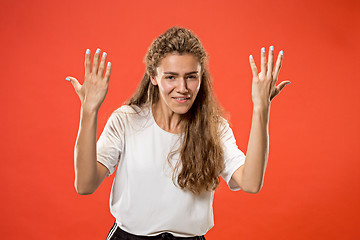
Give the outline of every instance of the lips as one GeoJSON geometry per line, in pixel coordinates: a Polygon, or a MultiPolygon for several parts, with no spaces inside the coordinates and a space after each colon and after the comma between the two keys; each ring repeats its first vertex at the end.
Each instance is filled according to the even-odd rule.
{"type": "Polygon", "coordinates": [[[174,100],[179,103],[186,103],[189,99],[190,101],[190,97],[173,97],[174,100]]]}
{"type": "Polygon", "coordinates": [[[173,97],[174,99],[181,100],[187,100],[191,98],[189,97],[173,97]]]}

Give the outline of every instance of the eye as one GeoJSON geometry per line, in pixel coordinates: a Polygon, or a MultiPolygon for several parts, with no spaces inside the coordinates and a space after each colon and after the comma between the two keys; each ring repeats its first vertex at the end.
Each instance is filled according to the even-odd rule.
{"type": "Polygon", "coordinates": [[[194,75],[191,75],[187,77],[190,79],[196,79],[198,77],[194,75]]]}
{"type": "Polygon", "coordinates": [[[170,76],[166,76],[165,79],[174,79],[174,76],[168,75],[170,76]]]}

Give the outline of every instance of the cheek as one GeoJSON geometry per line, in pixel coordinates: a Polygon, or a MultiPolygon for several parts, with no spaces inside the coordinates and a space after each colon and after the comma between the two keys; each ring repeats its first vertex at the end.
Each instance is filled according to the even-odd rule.
{"type": "Polygon", "coordinates": [[[158,85],[160,90],[161,91],[165,93],[171,92],[173,88],[174,89],[175,88],[175,84],[171,82],[165,81],[160,81],[158,85]]]}
{"type": "Polygon", "coordinates": [[[192,81],[188,83],[188,87],[193,91],[191,92],[198,92],[198,91],[200,88],[200,81],[192,81]]]}

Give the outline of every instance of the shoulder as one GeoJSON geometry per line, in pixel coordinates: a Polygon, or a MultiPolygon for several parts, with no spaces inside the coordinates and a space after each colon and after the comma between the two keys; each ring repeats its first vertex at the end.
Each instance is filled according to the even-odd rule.
{"type": "Polygon", "coordinates": [[[118,121],[126,125],[133,124],[139,124],[145,120],[147,120],[149,117],[150,108],[146,106],[141,107],[134,105],[123,105],[117,109],[113,111],[109,119],[110,120],[114,121],[118,121]]]}
{"type": "Polygon", "coordinates": [[[233,142],[234,140],[234,136],[233,131],[231,127],[231,123],[226,119],[223,117],[219,116],[219,135],[223,143],[229,142],[233,142]]]}
{"type": "Polygon", "coordinates": [[[148,106],[140,106],[142,107],[135,105],[123,105],[117,109],[113,111],[113,114],[137,114],[144,115],[149,113],[150,109],[150,107],[148,106]]]}
{"type": "Polygon", "coordinates": [[[221,116],[219,116],[218,119],[219,119],[219,123],[221,127],[228,126],[229,126],[229,124],[228,120],[221,116]]]}
{"type": "Polygon", "coordinates": [[[218,121],[220,133],[221,136],[225,134],[227,131],[231,130],[230,124],[228,120],[221,116],[219,116],[218,119],[218,121]]]}
{"type": "Polygon", "coordinates": [[[125,114],[137,113],[142,110],[141,109],[141,108],[135,105],[123,105],[117,109],[114,112],[113,110],[113,114],[118,115],[125,114]]]}

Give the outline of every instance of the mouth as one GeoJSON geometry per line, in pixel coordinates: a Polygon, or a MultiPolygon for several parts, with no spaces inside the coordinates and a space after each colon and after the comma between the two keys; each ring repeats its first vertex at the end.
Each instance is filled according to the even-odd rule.
{"type": "Polygon", "coordinates": [[[173,99],[179,103],[184,103],[190,100],[190,97],[173,97],[173,99]]]}

